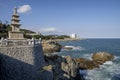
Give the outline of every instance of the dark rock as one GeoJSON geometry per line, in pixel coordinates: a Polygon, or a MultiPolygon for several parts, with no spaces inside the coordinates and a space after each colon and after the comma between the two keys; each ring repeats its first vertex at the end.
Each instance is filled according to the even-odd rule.
{"type": "Polygon", "coordinates": [[[66,59],[66,61],[70,69],[70,72],[69,72],[71,76],[71,77],[75,77],[77,73],[78,66],[74,59],[73,59],[69,56],[67,56],[66,59]]]}
{"type": "MultiPolygon", "coordinates": [[[[52,80],[85,80],[84,77],[85,76],[81,74],[83,73],[78,70],[82,69],[80,70],[86,70],[96,68],[100,67],[98,66],[104,63],[103,62],[110,60],[111,60],[115,57],[112,54],[104,52],[100,52],[98,53],[93,54],[92,59],[94,60],[90,60],[83,58],[78,58],[74,59],[69,56],[65,56],[61,57],[63,56],[53,55],[45,55],[44,60],[45,58],[45,60],[48,65],[49,66],[45,66],[42,68],[44,71],[43,75],[44,74],[44,76],[46,76],[42,78],[49,77],[44,80],[46,80],[50,78],[52,80]],[[49,74],[47,75],[45,75],[45,74],[49,74]]],[[[114,80],[115,77],[116,80],[116,76],[111,80],[114,80]]],[[[119,78],[118,76],[117,78],[119,78]]],[[[87,75],[87,72],[86,73],[87,75]]]]}
{"type": "Polygon", "coordinates": [[[42,72],[42,75],[40,75],[41,80],[51,80],[49,79],[53,80],[53,69],[52,65],[47,65],[49,66],[44,66],[39,69],[40,72],[42,72]]]}
{"type": "MultiPolygon", "coordinates": [[[[47,56],[45,54],[45,61],[49,64],[47,65],[52,65],[52,70],[54,78],[54,80],[76,80],[76,76],[77,78],[79,74],[78,71],[78,66],[74,59],[73,59],[69,56],[62,57],[60,56],[55,55],[47,56]]],[[[78,80],[80,80],[79,78],[78,80]]]]}

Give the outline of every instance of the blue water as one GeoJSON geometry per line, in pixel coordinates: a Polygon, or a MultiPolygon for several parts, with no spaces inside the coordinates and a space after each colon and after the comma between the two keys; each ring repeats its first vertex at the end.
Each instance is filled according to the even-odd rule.
{"type": "Polygon", "coordinates": [[[68,46],[72,46],[76,47],[72,50],[63,50],[60,52],[56,54],[65,56],[68,55],[69,55],[74,58],[84,58],[91,59],[91,57],[94,53],[99,52],[108,52],[114,55],[115,57],[113,61],[109,61],[104,64],[99,67],[101,68],[96,68],[92,70],[88,70],[87,72],[87,76],[84,78],[87,80],[120,80],[120,39],[87,39],[85,40],[72,41],[66,42],[60,42],[61,45],[66,46],[66,45],[68,46]]]}

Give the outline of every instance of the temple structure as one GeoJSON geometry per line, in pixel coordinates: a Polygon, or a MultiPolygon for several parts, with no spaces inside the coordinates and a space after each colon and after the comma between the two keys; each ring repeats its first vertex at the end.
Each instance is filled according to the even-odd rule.
{"type": "Polygon", "coordinates": [[[24,39],[23,34],[24,33],[20,32],[20,25],[22,25],[18,22],[20,21],[19,16],[17,12],[17,8],[15,6],[14,10],[14,14],[12,15],[11,26],[12,30],[10,31],[9,32],[9,39],[24,39]]]}
{"type": "Polygon", "coordinates": [[[0,41],[0,80],[47,80],[49,79],[44,79],[45,72],[43,76],[43,72],[38,69],[42,68],[45,64],[46,66],[46,62],[45,62],[43,53],[42,48],[41,40],[39,39],[33,39],[35,38],[30,39],[26,39],[23,37],[23,33],[21,32],[20,31],[20,24],[19,15],[17,13],[17,8],[14,8],[14,14],[12,15],[11,26],[12,30],[10,31],[9,32],[9,38],[7,39],[1,38],[0,41]]]}

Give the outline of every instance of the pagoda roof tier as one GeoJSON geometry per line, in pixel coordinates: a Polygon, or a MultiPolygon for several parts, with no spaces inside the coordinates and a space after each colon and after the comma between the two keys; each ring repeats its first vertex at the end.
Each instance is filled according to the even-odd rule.
{"type": "Polygon", "coordinates": [[[19,17],[19,15],[18,14],[14,14],[11,16],[15,17],[19,17]]]}
{"type": "Polygon", "coordinates": [[[12,18],[12,21],[20,21],[20,20],[16,18],[12,18]]]}
{"type": "Polygon", "coordinates": [[[11,23],[11,25],[13,25],[14,27],[14,25],[18,26],[22,25],[18,23],[11,23]]]}

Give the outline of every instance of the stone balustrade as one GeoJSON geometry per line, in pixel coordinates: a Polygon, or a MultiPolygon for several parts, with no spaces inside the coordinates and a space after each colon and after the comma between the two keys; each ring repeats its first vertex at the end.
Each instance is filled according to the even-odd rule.
{"type": "Polygon", "coordinates": [[[32,39],[34,38],[30,39],[19,40],[15,40],[5,39],[1,38],[0,42],[0,46],[23,46],[32,45],[36,45],[41,44],[41,39],[32,39]]]}

